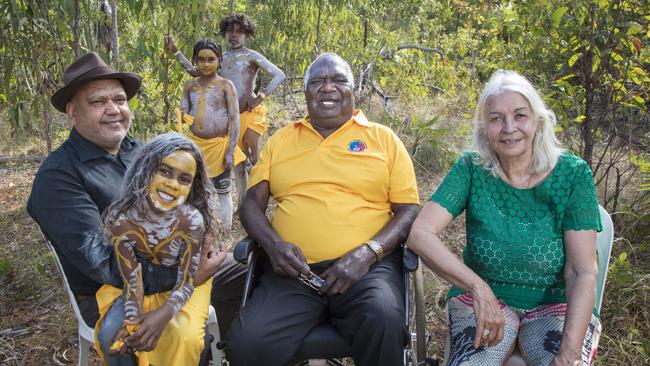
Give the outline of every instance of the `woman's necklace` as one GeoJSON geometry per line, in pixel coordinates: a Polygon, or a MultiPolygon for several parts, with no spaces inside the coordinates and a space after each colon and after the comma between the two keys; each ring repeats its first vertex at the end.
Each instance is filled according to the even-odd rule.
{"type": "Polygon", "coordinates": [[[528,183],[526,187],[527,189],[530,188],[532,180],[534,174],[532,173],[529,174],[528,183]]]}

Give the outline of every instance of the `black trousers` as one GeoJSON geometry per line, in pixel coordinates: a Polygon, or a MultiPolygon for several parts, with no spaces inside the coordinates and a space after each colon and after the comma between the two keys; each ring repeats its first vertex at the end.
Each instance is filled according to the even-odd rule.
{"type": "MultiPolygon", "coordinates": [[[[234,322],[228,335],[229,359],[233,366],[252,365],[280,366],[287,364],[293,357],[302,340],[314,326],[327,321],[331,322],[343,337],[352,347],[355,366],[390,366],[403,364],[403,349],[408,339],[404,320],[401,252],[397,251],[371,267],[368,273],[343,294],[332,296],[322,296],[296,279],[279,276],[274,273],[269,262],[265,262],[259,284],[234,322]]],[[[310,266],[315,273],[323,272],[334,261],[327,261],[310,266]]]]}

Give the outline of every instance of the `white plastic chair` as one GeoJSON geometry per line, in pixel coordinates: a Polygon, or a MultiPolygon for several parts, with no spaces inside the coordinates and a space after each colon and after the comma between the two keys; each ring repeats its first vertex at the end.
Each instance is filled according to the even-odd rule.
{"type": "MultiPolygon", "coordinates": [[[[68,281],[57,254],[50,242],[46,239],[46,244],[52,253],[62,278],[64,287],[68,295],[74,312],[78,322],[79,352],[78,366],[87,366],[90,348],[94,343],[94,328],[88,326],[82,317],[75,297],[69,286],[68,281]]],[[[214,366],[218,366],[222,364],[223,355],[222,351],[217,349],[217,344],[220,340],[220,335],[215,311],[212,305],[209,306],[208,318],[206,322],[206,332],[214,337],[211,343],[211,348],[214,366]]]]}
{"type": "Polygon", "coordinates": [[[82,317],[75,297],[69,286],[69,284],[60,262],[57,254],[48,239],[46,241],[47,245],[52,253],[62,278],[64,287],[69,297],[73,310],[78,322],[79,352],[78,366],[86,366],[88,362],[89,351],[91,346],[94,342],[94,329],[86,324],[86,323],[82,317]]]}
{"type": "MultiPolygon", "coordinates": [[[[597,234],[597,240],[596,245],[598,268],[598,276],[596,288],[595,307],[600,315],[600,313],[604,292],[612,246],[613,245],[614,233],[613,223],[611,218],[607,211],[601,206],[599,206],[599,210],[602,224],[602,231],[597,234]]],[[[516,348],[515,351],[511,357],[505,364],[505,366],[527,366],[518,348],[516,348]]]]}

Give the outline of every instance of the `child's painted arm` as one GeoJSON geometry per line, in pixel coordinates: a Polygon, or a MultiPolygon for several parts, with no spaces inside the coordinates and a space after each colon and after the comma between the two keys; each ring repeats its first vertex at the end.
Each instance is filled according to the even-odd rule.
{"type": "Polygon", "coordinates": [[[225,80],[225,93],[228,111],[229,125],[229,141],[227,154],[234,154],[235,148],[240,132],[240,113],[238,103],[238,97],[237,92],[232,82],[228,80],[225,80]]]}
{"type": "Polygon", "coordinates": [[[142,311],[142,306],[144,294],[143,286],[141,265],[137,260],[135,253],[135,248],[139,241],[146,244],[146,238],[137,230],[136,226],[129,222],[125,222],[112,230],[112,245],[116,255],[116,259],[123,281],[123,294],[125,302],[125,319],[133,319],[140,315],[142,311]]]}
{"type": "Polygon", "coordinates": [[[172,242],[172,245],[177,244],[181,246],[178,273],[178,280],[167,302],[175,314],[190,298],[194,289],[194,279],[200,260],[201,243],[205,229],[203,218],[199,211],[189,205],[184,205],[180,208],[182,217],[181,219],[182,223],[178,226],[177,231],[173,234],[175,237],[172,242]]]}
{"type": "Polygon", "coordinates": [[[256,52],[255,61],[259,67],[271,77],[271,80],[265,87],[261,88],[261,92],[266,96],[270,95],[285,79],[285,73],[262,55],[256,52]]]}
{"type": "Polygon", "coordinates": [[[175,55],[176,59],[180,62],[183,67],[192,77],[196,77],[200,76],[200,74],[197,67],[190,62],[182,52],[179,49],[175,55]]]}
{"type": "Polygon", "coordinates": [[[191,102],[189,94],[190,80],[188,80],[184,85],[182,94],[181,105],[181,109],[182,113],[187,114],[189,114],[191,107],[191,102]]]}

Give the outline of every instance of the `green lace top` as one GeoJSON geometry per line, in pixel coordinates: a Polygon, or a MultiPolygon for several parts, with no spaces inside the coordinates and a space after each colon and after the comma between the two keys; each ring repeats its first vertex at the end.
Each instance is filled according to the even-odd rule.
{"type": "MultiPolygon", "coordinates": [[[[537,186],[526,189],[515,188],[473,162],[476,153],[466,152],[457,161],[430,199],[440,204],[455,218],[466,209],[466,244],[463,255],[464,262],[489,284],[497,298],[512,307],[528,310],[546,303],[566,303],[563,270],[565,258],[564,251],[563,232],[569,230],[602,230],[592,173],[585,161],[568,152],[563,153],[549,176],[537,186]]],[[[462,294],[463,290],[452,286],[447,298],[462,294]]]]}

